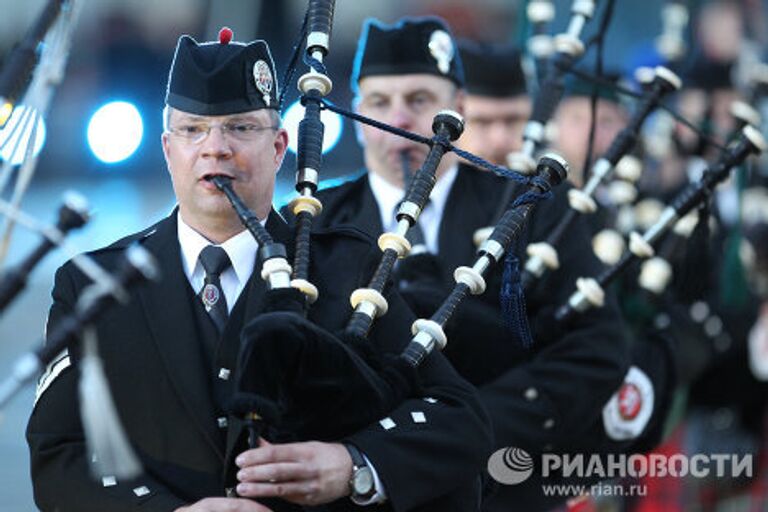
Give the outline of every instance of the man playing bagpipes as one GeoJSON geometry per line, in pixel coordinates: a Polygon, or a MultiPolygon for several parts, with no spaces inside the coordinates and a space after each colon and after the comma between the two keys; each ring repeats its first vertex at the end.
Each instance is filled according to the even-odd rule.
{"type": "MultiPolygon", "coordinates": [[[[242,329],[263,316],[266,283],[257,270],[272,256],[246,230],[215,180],[224,180],[272,237],[292,251],[291,231],[271,206],[275,177],[287,148],[287,133],[280,125],[275,67],[267,43],[259,40],[245,44],[232,41],[227,28],[216,41],[199,44],[189,36],[180,37],[169,77],[162,145],[178,205],[168,217],[140,233],[132,234],[90,255],[109,270],[122,248],[139,243],[156,256],[163,280],[137,291],[128,305],[107,315],[94,326],[112,393],[126,432],[144,471],[132,480],[109,474],[91,474],[100,454],[89,453],[77,405],[79,349],[75,343],[40,380],[39,395],[27,429],[36,504],[44,511],[235,511],[296,510],[328,504],[329,510],[358,510],[361,505],[377,505],[376,510],[466,510],[478,501],[475,493],[462,502],[453,491],[477,488],[478,475],[490,446],[487,421],[472,388],[456,374],[441,354],[430,355],[418,369],[418,388],[380,416],[339,437],[290,439],[263,429],[263,438],[243,446],[244,418],[231,410],[229,403],[237,378],[242,329]],[[357,474],[367,475],[368,481],[350,481],[357,474]],[[269,508],[257,502],[269,498],[269,508]]],[[[351,314],[347,296],[369,276],[371,263],[377,252],[365,237],[353,229],[331,229],[312,236],[310,273],[322,293],[304,320],[330,333],[340,328],[351,314]]],[[[385,290],[390,312],[371,329],[369,341],[373,351],[400,352],[408,341],[412,314],[395,290],[385,290]]],[[[68,317],[87,279],[69,263],[57,271],[48,331],[68,317]]],[[[256,361],[266,369],[276,369],[278,361],[256,361]]]]}
{"type": "MultiPolygon", "coordinates": [[[[445,353],[463,376],[479,387],[481,397],[492,418],[495,434],[495,449],[514,446],[536,455],[545,451],[590,450],[592,439],[585,435],[601,418],[602,407],[620,385],[628,367],[627,349],[616,307],[609,294],[607,307],[560,330],[550,316],[557,303],[566,299],[575,277],[596,272],[599,266],[589,247],[589,229],[579,221],[564,239],[560,267],[512,309],[526,307],[531,326],[529,340],[523,332],[529,329],[507,325],[499,297],[502,289],[509,290],[515,286],[505,280],[506,269],[494,269],[485,294],[462,303],[446,327],[448,342],[445,353]]],[[[407,18],[392,26],[369,20],[363,28],[352,80],[358,114],[428,137],[433,117],[440,109],[463,110],[464,82],[461,60],[447,26],[437,18],[407,18]]],[[[420,317],[430,317],[450,290],[453,269],[472,261],[477,247],[472,237],[478,229],[493,225],[508,181],[458,161],[455,155],[445,155],[436,171],[437,181],[412,236],[413,254],[397,262],[396,273],[401,293],[420,317]]],[[[429,147],[364,125],[360,130],[367,173],[341,186],[319,191],[324,211],[317,219],[320,226],[354,225],[374,236],[391,229],[410,174],[423,163],[429,147]]],[[[541,481],[533,478],[515,487],[490,484],[498,488],[484,501],[484,510],[509,510],[513,505],[536,511],[554,505],[542,496],[541,481]]],[[[555,197],[536,206],[522,238],[541,241],[567,208],[563,191],[554,191],[555,197]]],[[[502,301],[508,305],[516,300],[509,292],[502,301]]],[[[514,253],[519,261],[524,240],[514,253]]],[[[520,265],[508,260],[505,265],[520,265]]]]}

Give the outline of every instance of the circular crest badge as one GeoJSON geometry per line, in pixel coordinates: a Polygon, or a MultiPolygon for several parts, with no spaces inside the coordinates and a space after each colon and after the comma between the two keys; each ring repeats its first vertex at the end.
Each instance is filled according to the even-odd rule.
{"type": "Polygon", "coordinates": [[[220,291],[215,285],[211,284],[206,284],[202,292],[202,299],[204,306],[208,309],[213,308],[215,304],[219,301],[220,297],[220,291]]]}
{"type": "Polygon", "coordinates": [[[253,75],[256,87],[262,94],[266,106],[270,107],[271,94],[274,84],[274,79],[269,65],[263,60],[259,60],[254,64],[253,71],[253,75]]]}
{"type": "Polygon", "coordinates": [[[612,440],[624,440],[637,438],[645,429],[652,416],[654,404],[654,393],[653,386],[648,376],[639,367],[631,366],[621,386],[612,396],[605,405],[603,409],[603,425],[606,433],[612,440]]]}

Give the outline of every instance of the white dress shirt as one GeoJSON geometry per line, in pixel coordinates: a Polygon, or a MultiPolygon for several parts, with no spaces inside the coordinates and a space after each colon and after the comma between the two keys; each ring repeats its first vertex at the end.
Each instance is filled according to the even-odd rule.
{"type": "MultiPolygon", "coordinates": [[[[418,222],[424,234],[425,243],[430,253],[437,254],[439,245],[439,227],[449,193],[457,175],[458,166],[454,165],[446,170],[436,183],[430,195],[430,200],[419,216],[418,222]]],[[[403,200],[404,190],[391,184],[375,173],[369,171],[368,176],[370,186],[378,206],[384,232],[390,232],[396,230],[397,220],[395,216],[399,203],[403,200]]]]}

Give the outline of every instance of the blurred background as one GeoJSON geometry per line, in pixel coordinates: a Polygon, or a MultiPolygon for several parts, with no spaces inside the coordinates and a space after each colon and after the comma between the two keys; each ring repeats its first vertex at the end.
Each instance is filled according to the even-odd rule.
{"type": "MultiPolygon", "coordinates": [[[[232,27],[236,40],[267,39],[281,74],[297,38],[306,5],[306,0],[161,0],[84,0],[63,81],[55,92],[43,126],[37,132],[44,133],[35,173],[21,202],[22,209],[43,222],[53,222],[63,191],[76,189],[90,201],[94,215],[91,222],[69,238],[81,252],[107,244],[166,215],[175,204],[162,157],[160,138],[162,130],[161,114],[169,65],[178,35],[189,34],[199,40],[215,39],[221,25],[232,27]]],[[[347,108],[351,99],[348,80],[361,21],[371,15],[389,23],[404,15],[437,14],[447,19],[458,36],[490,41],[524,41],[528,33],[524,0],[337,0],[331,53],[326,62],[335,85],[330,100],[347,108]]],[[[0,317],[0,378],[8,374],[16,357],[39,342],[48,309],[54,270],[68,257],[61,251],[55,251],[34,271],[27,289],[0,317]]],[[[643,63],[653,62],[654,40],[661,32],[663,0],[619,1],[605,40],[605,67],[626,73],[643,63]]],[[[35,391],[29,388],[0,413],[0,511],[33,511],[24,429],[35,391]]],[[[0,65],[4,63],[14,45],[21,40],[47,2],[42,0],[0,0],[0,65]]],[[[347,119],[338,123],[338,132],[324,161],[323,178],[341,177],[360,168],[362,160],[352,124],[347,119]]],[[[745,14],[742,30],[763,46],[766,41],[768,0],[736,2],[745,14]]],[[[19,226],[12,231],[6,265],[13,264],[28,253],[40,237],[19,226]]],[[[296,160],[289,154],[279,175],[277,199],[285,198],[292,190],[296,160]]],[[[558,0],[551,33],[565,31],[571,1],[558,0]]],[[[14,175],[0,191],[2,198],[11,198],[14,175]]],[[[291,85],[286,104],[296,101],[295,85],[291,85]]],[[[693,17],[701,2],[687,2],[693,17]]],[[[594,33],[597,23],[593,20],[586,31],[587,38],[594,33]]],[[[726,39],[734,28],[723,25],[721,35],[726,39]]],[[[583,61],[588,67],[595,56],[588,54],[583,61]]],[[[8,160],[8,153],[0,153],[0,160],[8,160]]]]}

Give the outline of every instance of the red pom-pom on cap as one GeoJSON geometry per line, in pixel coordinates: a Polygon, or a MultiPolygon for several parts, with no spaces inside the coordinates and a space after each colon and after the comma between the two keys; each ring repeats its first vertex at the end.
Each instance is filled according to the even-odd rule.
{"type": "Polygon", "coordinates": [[[232,40],[233,36],[233,31],[228,27],[222,27],[219,33],[218,37],[221,44],[228,44],[232,40]]]}

